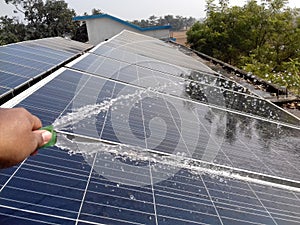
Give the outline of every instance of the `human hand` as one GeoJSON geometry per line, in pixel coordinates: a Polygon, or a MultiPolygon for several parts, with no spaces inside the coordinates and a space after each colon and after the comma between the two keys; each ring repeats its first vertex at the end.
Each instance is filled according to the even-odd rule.
{"type": "Polygon", "coordinates": [[[48,131],[42,130],[38,130],[42,125],[40,119],[28,112],[25,108],[0,109],[0,168],[4,168],[16,165],[32,154],[36,153],[37,148],[42,146],[51,140],[52,134],[48,131]]]}

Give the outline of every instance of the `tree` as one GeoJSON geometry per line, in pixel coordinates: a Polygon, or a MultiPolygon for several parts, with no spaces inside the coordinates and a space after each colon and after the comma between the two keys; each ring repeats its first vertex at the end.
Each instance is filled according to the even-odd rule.
{"type": "Polygon", "coordinates": [[[242,7],[229,7],[227,0],[220,0],[218,5],[213,4],[214,0],[207,0],[207,18],[202,22],[196,23],[187,33],[187,40],[191,47],[202,52],[244,69],[266,79],[292,89],[299,88],[300,83],[296,84],[299,79],[300,39],[299,19],[297,17],[299,10],[285,7],[287,0],[270,0],[266,3],[260,5],[254,0],[250,0],[242,7]]]}
{"type": "Polygon", "coordinates": [[[73,40],[83,42],[87,42],[88,40],[88,36],[86,23],[84,22],[76,21],[78,22],[74,22],[77,24],[77,28],[74,33],[72,37],[70,38],[73,40]]]}
{"type": "Polygon", "coordinates": [[[3,45],[16,42],[23,41],[26,33],[25,25],[21,23],[15,18],[8,18],[8,16],[4,16],[0,17],[0,45],[3,45]]]}
{"type": "Polygon", "coordinates": [[[100,9],[93,8],[92,11],[92,15],[104,14],[103,13],[101,9],[100,9]]]}
{"type": "MultiPolygon", "coordinates": [[[[85,21],[81,22],[77,22],[79,21],[75,22],[77,24],[77,28],[74,33],[72,37],[72,39],[78,41],[83,42],[87,42],[88,40],[88,36],[86,23],[85,21]]],[[[103,14],[102,10],[93,8],[95,9],[92,9],[92,15],[94,15],[103,14]]],[[[83,14],[86,16],[89,14],[86,12],[83,14]]]]}
{"type": "Polygon", "coordinates": [[[156,26],[157,24],[157,20],[158,18],[154,15],[153,15],[149,17],[149,20],[150,26],[156,26]]]}
{"type": "Polygon", "coordinates": [[[177,30],[187,29],[187,28],[192,26],[196,21],[196,19],[192,17],[188,18],[180,16],[166,15],[163,17],[156,17],[155,15],[151,15],[148,20],[145,20],[143,19],[139,21],[140,20],[135,20],[130,23],[132,23],[142,27],[157,26],[171,25],[172,29],[172,30],[179,31],[177,30]]]}
{"type": "Polygon", "coordinates": [[[45,2],[42,0],[5,0],[5,2],[15,5],[16,9],[23,14],[26,21],[26,35],[25,39],[34,39],[47,37],[58,36],[63,36],[70,35],[76,30],[76,25],[72,22],[72,18],[76,15],[74,10],[68,8],[68,4],[61,0],[46,0],[45,2]]]}
{"type": "Polygon", "coordinates": [[[196,19],[192,17],[188,17],[190,18],[183,18],[184,22],[184,29],[187,29],[191,27],[196,21],[196,19]]]}

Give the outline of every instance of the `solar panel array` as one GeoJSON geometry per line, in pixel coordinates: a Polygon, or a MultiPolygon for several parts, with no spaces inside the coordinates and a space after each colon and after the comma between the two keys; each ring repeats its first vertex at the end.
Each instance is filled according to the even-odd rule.
{"type": "Polygon", "coordinates": [[[0,172],[0,224],[185,224],[300,224],[299,165],[299,120],[233,82],[216,73],[194,58],[186,56],[173,47],[155,39],[127,31],[123,32],[112,39],[99,45],[89,52],[48,77],[39,88],[32,87],[25,96],[8,103],[27,108],[31,112],[41,118],[44,125],[51,124],[69,114],[83,111],[107,102],[111,106],[62,129],[65,131],[94,138],[99,138],[115,145],[76,142],[72,149],[90,154],[70,154],[58,147],[41,149],[37,156],[29,158],[18,166],[0,172]]]}
{"type": "Polygon", "coordinates": [[[48,38],[11,44],[0,47],[0,97],[12,92],[24,85],[30,86],[29,85],[32,80],[40,78],[43,75],[58,66],[80,54],[84,51],[90,49],[91,45],[73,41],[58,37],[54,38],[48,38]]]}

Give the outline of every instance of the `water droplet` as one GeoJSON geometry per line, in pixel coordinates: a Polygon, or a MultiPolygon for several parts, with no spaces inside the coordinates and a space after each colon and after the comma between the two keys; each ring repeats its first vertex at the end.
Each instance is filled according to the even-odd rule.
{"type": "Polygon", "coordinates": [[[130,195],[130,199],[132,200],[136,200],[134,196],[135,195],[130,195]]]}

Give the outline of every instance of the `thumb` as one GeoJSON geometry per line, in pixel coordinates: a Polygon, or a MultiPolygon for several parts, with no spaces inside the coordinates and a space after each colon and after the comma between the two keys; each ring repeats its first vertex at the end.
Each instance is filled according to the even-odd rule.
{"type": "Polygon", "coordinates": [[[50,141],[52,137],[52,133],[46,130],[36,130],[34,131],[33,131],[36,137],[37,143],[37,148],[38,148],[46,144],[50,141]]]}

